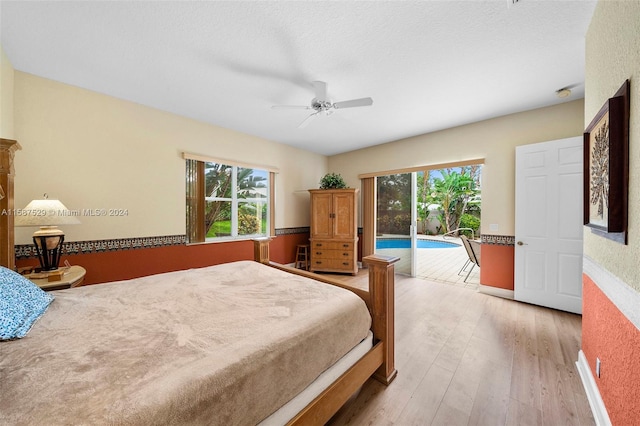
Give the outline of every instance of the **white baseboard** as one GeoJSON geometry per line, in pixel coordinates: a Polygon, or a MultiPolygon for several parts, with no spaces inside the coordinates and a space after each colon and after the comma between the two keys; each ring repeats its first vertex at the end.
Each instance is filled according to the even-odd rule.
{"type": "Polygon", "coordinates": [[[583,255],[583,272],[590,277],[595,284],[626,318],[640,330],[640,310],[637,308],[640,303],[640,292],[636,291],[629,285],[614,275],[588,256],[583,255]]]}
{"type": "Polygon", "coordinates": [[[478,292],[494,296],[514,300],[514,291],[486,285],[479,284],[478,288],[478,292]]]}
{"type": "Polygon", "coordinates": [[[577,368],[584,388],[597,426],[608,426],[612,425],[605,406],[594,378],[589,367],[587,360],[582,350],[580,350],[578,356],[578,360],[576,363],[577,368]]]}

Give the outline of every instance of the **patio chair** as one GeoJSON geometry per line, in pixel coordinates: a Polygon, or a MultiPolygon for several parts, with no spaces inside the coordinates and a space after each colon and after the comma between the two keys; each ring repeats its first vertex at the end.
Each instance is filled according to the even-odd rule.
{"type": "Polygon", "coordinates": [[[462,273],[469,264],[471,264],[471,267],[468,272],[464,280],[465,284],[469,276],[476,264],[480,268],[480,255],[481,251],[479,242],[473,240],[469,240],[466,236],[462,235],[460,237],[464,247],[468,255],[468,259],[460,270],[459,275],[463,274],[462,273]]]}

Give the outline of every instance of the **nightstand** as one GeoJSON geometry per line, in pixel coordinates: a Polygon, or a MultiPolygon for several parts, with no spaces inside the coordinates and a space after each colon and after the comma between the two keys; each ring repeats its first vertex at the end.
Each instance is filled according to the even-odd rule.
{"type": "Polygon", "coordinates": [[[81,266],[73,265],[64,274],[61,280],[55,281],[48,281],[48,278],[37,278],[33,277],[34,274],[27,275],[26,277],[45,291],[57,290],[77,287],[82,285],[87,271],[81,266]]]}

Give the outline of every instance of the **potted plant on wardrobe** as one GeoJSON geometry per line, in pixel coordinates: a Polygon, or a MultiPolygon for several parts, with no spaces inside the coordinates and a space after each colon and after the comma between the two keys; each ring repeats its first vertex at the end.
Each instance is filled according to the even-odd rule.
{"type": "Polygon", "coordinates": [[[343,189],[348,188],[344,180],[340,174],[334,173],[328,173],[322,177],[320,181],[320,189],[343,189]]]}

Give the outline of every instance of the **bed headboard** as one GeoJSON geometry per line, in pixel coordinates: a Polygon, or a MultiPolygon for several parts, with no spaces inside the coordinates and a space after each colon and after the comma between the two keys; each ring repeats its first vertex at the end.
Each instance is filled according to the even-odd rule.
{"type": "Polygon", "coordinates": [[[15,151],[21,149],[19,143],[15,140],[0,138],[0,242],[0,265],[4,266],[10,269],[15,269],[14,232],[14,169],[13,162],[15,151]]]}

